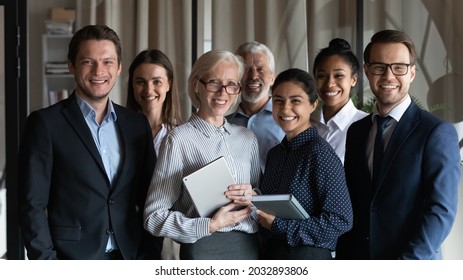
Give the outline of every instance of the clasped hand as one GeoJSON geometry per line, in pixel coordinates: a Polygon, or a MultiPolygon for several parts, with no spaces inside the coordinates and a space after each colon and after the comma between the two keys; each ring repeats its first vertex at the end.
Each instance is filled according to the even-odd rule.
{"type": "Polygon", "coordinates": [[[233,184],[228,187],[226,192],[225,193],[226,197],[229,199],[234,203],[244,206],[251,206],[252,196],[255,195],[255,194],[250,184],[233,184]]]}
{"type": "MultiPolygon", "coordinates": [[[[247,184],[236,184],[234,185],[230,185],[225,193],[227,197],[235,203],[239,205],[252,205],[252,196],[256,194],[251,185],[247,184]]],[[[259,223],[265,228],[270,230],[275,217],[274,215],[270,214],[260,210],[256,210],[259,217],[259,223]]]]}
{"type": "Polygon", "coordinates": [[[253,192],[251,184],[233,184],[228,187],[224,194],[232,202],[227,205],[220,208],[214,215],[211,219],[209,225],[209,232],[212,233],[222,228],[233,225],[243,220],[250,215],[251,211],[251,204],[253,192]]]}

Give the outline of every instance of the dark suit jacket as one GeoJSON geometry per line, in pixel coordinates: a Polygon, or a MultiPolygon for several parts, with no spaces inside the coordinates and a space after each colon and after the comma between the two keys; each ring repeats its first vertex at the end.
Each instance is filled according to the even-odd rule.
{"type": "Polygon", "coordinates": [[[144,116],[114,104],[117,117],[116,123],[121,140],[122,153],[120,170],[114,179],[112,188],[106,174],[102,160],[91,134],[73,94],[70,98],[47,108],[31,113],[27,120],[19,153],[19,204],[21,229],[29,259],[103,259],[109,234],[114,234],[124,259],[135,259],[140,258],[142,227],[141,221],[147,189],[150,182],[155,162],[155,158],[150,126],[144,116]]]}
{"type": "Polygon", "coordinates": [[[426,111],[419,109],[413,101],[395,128],[385,152],[378,186],[376,192],[372,192],[371,178],[368,166],[366,153],[369,133],[372,125],[371,115],[351,125],[347,133],[345,164],[346,179],[353,205],[354,221],[353,229],[338,240],[337,257],[343,259],[441,259],[440,247],[450,231],[455,219],[457,208],[458,186],[461,174],[460,157],[457,133],[452,125],[438,119],[426,111]]]}

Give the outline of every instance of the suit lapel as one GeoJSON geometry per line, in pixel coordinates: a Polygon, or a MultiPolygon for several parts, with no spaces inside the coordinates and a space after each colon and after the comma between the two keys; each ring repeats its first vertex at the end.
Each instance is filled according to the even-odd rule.
{"type": "Polygon", "coordinates": [[[382,167],[379,180],[379,188],[381,188],[384,179],[392,164],[392,163],[399,152],[401,147],[406,140],[411,135],[418,125],[420,121],[419,116],[420,109],[412,102],[408,109],[407,109],[395,128],[393,133],[390,139],[384,155],[382,167]]]}
{"type": "Polygon", "coordinates": [[[121,154],[120,163],[117,173],[114,179],[113,178],[113,183],[111,191],[114,192],[119,190],[119,182],[123,181],[123,177],[126,173],[121,171],[125,169],[125,165],[129,162],[134,162],[126,158],[132,155],[128,152],[127,147],[131,145],[128,144],[128,135],[132,135],[130,131],[130,124],[127,123],[126,116],[122,110],[115,104],[113,102],[113,106],[117,116],[116,126],[119,134],[121,154]]]}
{"type": "Polygon", "coordinates": [[[349,182],[363,182],[360,187],[364,192],[363,188],[371,187],[371,179],[368,160],[368,147],[369,135],[372,124],[372,113],[364,118],[356,122],[349,127],[346,142],[345,166],[346,178],[349,182]]]}
{"type": "MultiPolygon", "coordinates": [[[[358,144],[359,142],[358,150],[359,148],[358,154],[363,156],[359,162],[360,165],[361,163],[361,167],[364,172],[362,173],[368,176],[369,181],[370,179],[371,181],[371,176],[369,167],[368,156],[368,145],[370,130],[371,130],[373,125],[372,120],[372,114],[369,114],[369,115],[362,120],[361,119],[360,125],[361,123],[361,128],[357,131],[359,135],[358,136],[358,144]]],[[[367,178],[363,178],[366,180],[368,181],[367,178]]]]}
{"type": "Polygon", "coordinates": [[[64,108],[62,112],[65,118],[69,123],[88,150],[105,176],[107,178],[105,169],[102,160],[92,136],[87,124],[77,103],[75,99],[75,91],[66,102],[66,106],[64,108]]]}

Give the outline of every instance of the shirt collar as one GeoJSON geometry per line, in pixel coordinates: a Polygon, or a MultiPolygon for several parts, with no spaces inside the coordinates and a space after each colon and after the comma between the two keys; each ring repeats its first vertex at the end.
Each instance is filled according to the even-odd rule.
{"type": "MultiPolygon", "coordinates": [[[[403,101],[391,110],[388,114],[388,116],[392,117],[396,122],[399,122],[401,118],[411,103],[411,98],[407,93],[407,95],[403,101]]],[[[372,118],[372,122],[374,122],[374,119],[376,115],[380,115],[379,114],[377,107],[378,106],[375,106],[373,111],[372,118]]]]}
{"type": "MultiPolygon", "coordinates": [[[[270,97],[269,99],[259,111],[258,113],[262,112],[263,111],[267,111],[271,113],[272,113],[272,98],[270,97]]],[[[238,114],[249,117],[244,112],[241,107],[241,104],[240,104],[237,109],[235,114],[238,114]]]]}
{"type": "MultiPolygon", "coordinates": [[[[339,129],[343,130],[349,126],[350,125],[350,121],[355,114],[357,110],[357,109],[350,98],[349,100],[341,109],[341,110],[332,117],[329,122],[333,122],[339,129]]],[[[320,120],[319,122],[323,124],[328,125],[329,124],[325,122],[323,115],[323,107],[320,111],[320,120]]]]}
{"type": "MultiPolygon", "coordinates": [[[[96,114],[93,108],[84,100],[76,93],[75,95],[76,99],[76,101],[82,113],[85,118],[92,117],[94,118],[96,114]]],[[[114,107],[111,101],[109,100],[108,99],[107,111],[106,115],[103,120],[103,122],[108,121],[116,121],[117,119],[117,115],[115,111],[114,107]]]]}
{"type": "Polygon", "coordinates": [[[309,127],[309,128],[301,133],[291,140],[287,140],[286,135],[280,144],[285,148],[292,149],[292,150],[300,148],[302,146],[309,141],[312,141],[318,134],[317,129],[314,127],[309,127]]]}
{"type": "Polygon", "coordinates": [[[272,98],[270,97],[268,101],[265,104],[260,111],[265,111],[263,110],[270,112],[271,114],[272,110],[272,98]]]}
{"type": "Polygon", "coordinates": [[[193,113],[190,118],[189,120],[190,124],[200,131],[201,132],[207,137],[211,137],[215,136],[219,134],[226,133],[230,134],[230,132],[231,124],[224,117],[224,125],[220,127],[216,127],[213,125],[207,122],[203,119],[196,114],[198,113],[193,113]]]}

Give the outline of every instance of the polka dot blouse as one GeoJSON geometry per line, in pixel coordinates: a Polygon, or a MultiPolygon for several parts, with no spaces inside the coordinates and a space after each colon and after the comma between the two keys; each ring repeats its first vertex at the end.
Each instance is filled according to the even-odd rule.
{"type": "Polygon", "coordinates": [[[276,217],[272,225],[270,235],[274,238],[286,240],[290,246],[307,245],[331,250],[335,250],[337,240],[339,236],[351,229],[352,225],[352,207],[345,179],[343,165],[333,149],[318,133],[316,129],[311,127],[290,141],[285,137],[281,143],[270,150],[267,159],[265,172],[260,189],[263,194],[293,194],[311,217],[304,220],[289,220],[276,217]]]}

